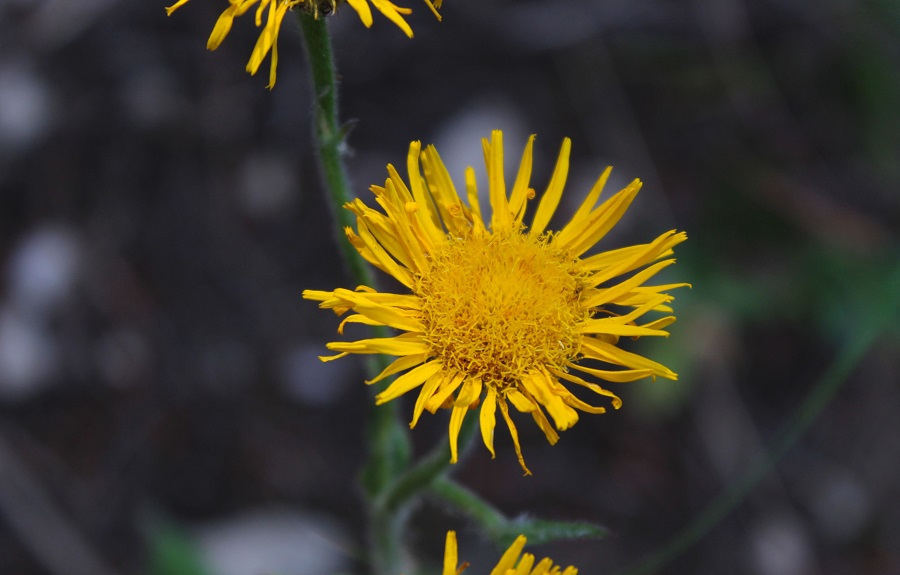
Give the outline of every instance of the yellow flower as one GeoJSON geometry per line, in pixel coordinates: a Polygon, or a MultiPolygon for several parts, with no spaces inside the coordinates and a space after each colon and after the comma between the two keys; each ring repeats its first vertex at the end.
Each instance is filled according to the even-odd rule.
{"type": "MultiPolygon", "coordinates": [[[[220,15],[208,40],[207,45],[208,50],[216,50],[230,31],[235,18],[243,15],[251,8],[256,6],[255,23],[257,27],[263,27],[245,70],[254,76],[266,56],[271,52],[270,75],[268,89],[275,85],[278,55],[277,48],[277,39],[281,24],[288,10],[296,8],[304,10],[318,18],[320,14],[326,15],[335,11],[340,4],[347,3],[355,10],[366,27],[371,27],[373,20],[369,2],[395,24],[409,37],[413,37],[413,31],[402,16],[412,14],[410,9],[398,6],[389,0],[228,0],[229,5],[220,15]],[[267,7],[268,12],[264,19],[263,15],[267,7]]],[[[440,21],[440,15],[437,10],[442,5],[442,0],[423,0],[440,21]]],[[[169,15],[190,0],[179,0],[165,9],[169,15]]]]}
{"type": "Polygon", "coordinates": [[[410,426],[414,427],[424,409],[432,413],[442,407],[451,408],[449,431],[452,463],[456,463],[458,434],[467,411],[480,406],[480,427],[484,444],[494,457],[493,442],[497,408],[509,428],[521,467],[528,474],[508,404],[532,417],[551,444],[579,419],[578,412],[605,413],[605,407],[590,405],[572,393],[563,381],[609,398],[613,407],[619,409],[622,401],[613,393],[583,377],[591,376],[612,382],[625,382],[657,376],[673,380],[678,376],[665,366],[618,347],[619,337],[668,336],[664,328],[676,320],[671,314],[639,325],[647,312],[671,313],[669,290],[688,284],[644,285],[653,275],[674,263],[672,248],[686,239],[686,234],[668,231],[651,242],[581,257],[620,220],[641,187],[639,179],[596,206],[611,169],[607,167],[568,224],[558,232],[545,231],[559,203],[567,176],[571,143],[565,138],[553,175],[528,228],[523,223],[527,202],[536,195],[530,184],[534,135],[528,141],[511,191],[508,195],[503,172],[502,132],[494,130],[491,140],[483,140],[492,213],[488,222],[483,217],[472,168],[467,168],[465,181],[468,203],[462,202],[434,146],[410,145],[407,163],[409,186],[390,164],[386,185],[370,187],[384,212],[370,208],[358,199],[344,206],[356,214],[358,231],[345,230],[350,242],[367,261],[399,280],[411,293],[384,293],[363,285],[354,290],[304,291],[302,295],[339,314],[355,311],[338,326],[339,334],[347,323],[388,326],[405,332],[395,337],[328,343],[327,348],[340,353],[323,361],[354,354],[385,354],[399,357],[369,384],[409,369],[375,398],[380,405],[420,387],[410,426]],[[601,369],[581,364],[587,361],[600,362],[601,369]]]}
{"type": "MultiPolygon", "coordinates": [[[[535,556],[528,553],[522,554],[526,539],[525,535],[520,535],[506,551],[489,575],[577,575],[578,569],[571,565],[561,571],[559,566],[554,564],[550,558],[544,558],[535,564],[535,556]]],[[[452,531],[448,531],[446,538],[444,562],[442,575],[459,575],[469,566],[467,562],[457,567],[458,555],[456,533],[452,531]]]]}

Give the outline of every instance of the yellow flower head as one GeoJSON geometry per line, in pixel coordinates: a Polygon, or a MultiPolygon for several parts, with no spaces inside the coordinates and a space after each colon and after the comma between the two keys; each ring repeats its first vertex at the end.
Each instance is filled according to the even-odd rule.
{"type": "MultiPolygon", "coordinates": [[[[526,540],[525,535],[520,535],[506,551],[489,575],[577,575],[578,569],[570,565],[563,570],[549,558],[545,558],[536,563],[534,554],[522,553],[526,540]]],[[[458,555],[456,533],[452,531],[448,531],[446,538],[444,562],[442,575],[460,575],[468,566],[468,562],[457,567],[458,555]]]]}
{"type": "MultiPolygon", "coordinates": [[[[277,48],[277,39],[281,24],[288,10],[297,9],[303,10],[317,17],[335,12],[340,5],[346,2],[355,10],[366,27],[371,27],[373,21],[370,3],[395,24],[409,37],[413,37],[413,31],[402,16],[412,14],[410,9],[398,6],[389,0],[228,0],[229,5],[222,13],[216,23],[207,43],[208,50],[215,50],[230,32],[234,18],[242,15],[255,6],[255,24],[262,30],[245,69],[253,76],[271,50],[270,75],[268,89],[275,85],[278,55],[277,48]]],[[[442,5],[442,0],[423,0],[440,21],[440,15],[437,9],[442,5]]],[[[165,9],[169,15],[190,0],[178,0],[173,4],[165,9]]]]}
{"type": "Polygon", "coordinates": [[[674,263],[672,248],[686,239],[685,233],[666,232],[651,242],[581,257],[620,220],[641,187],[639,179],[596,206],[611,169],[604,171],[568,224],[558,232],[545,231],[561,197],[568,171],[571,142],[565,138],[553,175],[529,226],[522,224],[527,202],[536,196],[530,184],[534,135],[528,141],[511,192],[507,193],[503,170],[502,132],[496,131],[483,144],[489,182],[490,220],[483,218],[472,168],[466,171],[467,204],[461,200],[435,148],[412,142],[407,160],[408,186],[391,164],[385,186],[371,186],[382,212],[369,207],[358,199],[344,206],[357,215],[357,232],[346,228],[348,239],[367,261],[389,274],[410,290],[404,294],[381,293],[368,286],[330,291],[305,290],[302,295],[339,314],[353,310],[337,329],[341,334],[346,323],[389,326],[405,332],[397,336],[326,344],[339,355],[321,359],[332,360],[351,354],[387,354],[399,357],[369,384],[406,370],[375,399],[379,405],[420,387],[410,427],[414,427],[423,411],[451,408],[449,430],[452,462],[456,462],[459,429],[467,412],[480,406],[480,427],[484,443],[492,455],[497,408],[510,431],[520,464],[528,475],[508,405],[531,416],[552,444],[579,419],[578,411],[604,413],[605,407],[588,404],[569,390],[574,385],[608,398],[615,409],[622,404],[616,395],[584,377],[591,376],[614,383],[656,376],[676,380],[677,375],[665,366],[618,347],[619,337],[668,336],[664,328],[676,320],[671,314],[647,322],[645,315],[651,312],[671,313],[669,290],[688,284],[644,285],[654,274],[674,263]],[[598,361],[600,369],[582,364],[598,361]]]}

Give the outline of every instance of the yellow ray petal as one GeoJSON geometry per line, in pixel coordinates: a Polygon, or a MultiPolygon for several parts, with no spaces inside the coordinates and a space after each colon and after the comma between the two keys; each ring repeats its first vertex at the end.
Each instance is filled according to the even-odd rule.
{"type": "Polygon", "coordinates": [[[441,217],[448,232],[455,237],[461,237],[467,234],[471,228],[471,216],[459,197],[451,178],[436,149],[433,145],[428,145],[422,155],[422,164],[430,190],[434,196],[434,201],[440,211],[441,217]]]}
{"type": "Polygon", "coordinates": [[[651,329],[655,329],[660,330],[670,325],[676,321],[676,316],[668,316],[659,319],[655,321],[644,325],[644,327],[651,329]]]}
{"type": "Polygon", "coordinates": [[[566,403],[572,407],[591,414],[602,414],[606,413],[606,408],[601,406],[593,406],[583,401],[573,394],[570,393],[563,397],[563,399],[566,403]]]}
{"type": "Polygon", "coordinates": [[[485,143],[485,148],[489,186],[489,194],[492,211],[491,226],[494,233],[499,229],[508,229],[512,223],[509,204],[506,192],[504,176],[503,147],[502,132],[498,130],[493,130],[490,143],[485,143]]]}
{"type": "Polygon", "coordinates": [[[456,463],[458,459],[458,437],[465,415],[468,411],[473,403],[476,403],[480,395],[482,387],[482,383],[480,379],[475,378],[465,380],[452,409],[449,427],[449,437],[451,453],[451,463],[456,463]]]}
{"type": "Polygon", "coordinates": [[[610,198],[593,211],[589,217],[589,221],[565,242],[559,241],[554,243],[570,250],[573,255],[579,256],[594,245],[612,229],[625,213],[641,187],[641,180],[634,180],[631,184],[610,198]]]}
{"type": "Polygon", "coordinates": [[[442,21],[442,17],[438,10],[441,4],[440,0],[435,1],[433,4],[431,0],[425,0],[426,4],[432,12],[435,17],[436,17],[438,21],[442,21]]]}
{"type": "Polygon", "coordinates": [[[174,4],[165,8],[167,15],[169,15],[180,7],[187,3],[190,0],[179,0],[174,4]]]}
{"type": "Polygon", "coordinates": [[[667,294],[653,294],[643,303],[627,314],[622,316],[615,316],[603,318],[615,323],[632,323],[645,314],[651,311],[657,310],[660,305],[675,298],[667,294]]]}
{"type": "Polygon", "coordinates": [[[327,344],[325,348],[335,351],[362,354],[384,354],[398,356],[404,356],[425,353],[429,352],[429,345],[418,336],[411,337],[407,334],[389,338],[377,338],[367,339],[351,342],[332,342],[327,344]]]}
{"type": "Polygon", "coordinates": [[[413,38],[413,32],[408,23],[404,20],[400,14],[401,9],[387,0],[370,0],[374,6],[404,32],[409,38],[413,38]]]}
{"type": "Polygon", "coordinates": [[[621,399],[614,393],[598,385],[586,381],[570,373],[560,370],[555,370],[555,369],[550,372],[557,377],[584,387],[600,395],[611,398],[614,409],[618,409],[621,407],[622,403],[621,399]]]}
{"type": "Polygon", "coordinates": [[[415,427],[427,402],[433,395],[443,381],[452,379],[453,375],[444,371],[439,371],[433,375],[423,384],[414,407],[413,416],[409,425],[411,429],[415,427]]]}
{"type": "Polygon", "coordinates": [[[532,575],[546,575],[553,566],[552,560],[549,558],[544,558],[535,566],[531,574],[532,575]]]}
{"type": "Polygon", "coordinates": [[[563,142],[551,180],[539,203],[529,234],[535,236],[542,234],[558,206],[567,178],[569,166],[569,157],[571,149],[571,141],[568,137],[563,142]]]}
{"type": "MultiPolygon", "coordinates": [[[[417,269],[417,264],[410,250],[405,243],[399,236],[397,226],[393,220],[374,210],[368,209],[358,214],[358,218],[362,218],[377,242],[395,259],[403,266],[412,269],[417,269]]],[[[421,254],[421,249],[417,250],[421,254]]]]}
{"type": "Polygon", "coordinates": [[[400,357],[396,359],[374,378],[364,382],[368,385],[374,384],[392,375],[406,370],[423,363],[428,359],[428,354],[419,354],[400,357]]]}
{"type": "Polygon", "coordinates": [[[343,319],[337,328],[337,333],[343,335],[344,331],[345,325],[351,323],[372,326],[384,326],[384,323],[360,314],[354,314],[343,319]]]}
{"type": "MultiPolygon", "coordinates": [[[[517,431],[515,425],[510,417],[505,399],[501,398],[498,403],[503,417],[506,422],[512,438],[519,463],[523,470],[525,475],[531,475],[530,471],[525,464],[522,454],[517,431]]],[[[492,575],[498,572],[500,566],[499,564],[492,573],[492,575]]],[[[498,573],[504,573],[506,569],[504,569],[498,573]]],[[[524,546],[524,540],[522,544],[524,546]]]]}
{"type": "Polygon", "coordinates": [[[491,454],[492,459],[496,457],[493,445],[494,433],[496,422],[496,416],[497,394],[495,390],[489,387],[479,413],[481,435],[485,445],[491,454]]]}
{"type": "Polygon", "coordinates": [[[423,364],[400,376],[394,381],[383,391],[375,396],[376,405],[380,405],[396,398],[417,387],[426,381],[430,377],[442,369],[441,362],[434,360],[423,364]]]}
{"type": "MultiPolygon", "coordinates": [[[[673,313],[673,309],[665,304],[675,300],[674,296],[667,294],[660,294],[656,291],[651,291],[644,288],[656,286],[639,286],[632,289],[628,294],[616,299],[615,304],[620,306],[637,308],[645,306],[649,302],[653,302],[656,304],[650,311],[665,313],[673,313]],[[659,294],[665,296],[661,303],[657,303],[659,294]]],[[[686,284],[678,287],[690,287],[690,284],[686,284]]]]}
{"type": "Polygon", "coordinates": [[[677,375],[663,365],[636,354],[628,352],[599,339],[585,336],[582,340],[582,350],[583,356],[634,369],[650,369],[654,375],[673,380],[677,380],[677,375]]]}
{"type": "Polygon", "coordinates": [[[482,382],[480,378],[477,377],[466,380],[455,401],[454,405],[468,408],[479,401],[482,389],[482,382]]]}
{"type": "Polygon", "coordinates": [[[486,228],[483,217],[478,196],[475,173],[471,167],[468,167],[465,172],[465,176],[468,202],[472,216],[472,220],[476,236],[486,232],[486,228]]]}
{"type": "Polygon", "coordinates": [[[590,368],[579,364],[569,362],[567,365],[570,369],[575,369],[580,371],[611,382],[619,383],[630,382],[649,377],[653,375],[653,371],[649,369],[615,370],[602,370],[590,368]]]}
{"type": "Polygon", "coordinates": [[[302,291],[302,298],[305,299],[317,301],[325,301],[333,298],[333,292],[330,291],[314,290],[307,289],[302,291]]]}
{"type": "Polygon", "coordinates": [[[555,445],[559,439],[559,435],[553,428],[543,411],[537,405],[536,408],[531,411],[532,418],[538,426],[544,433],[546,438],[551,445],[555,445]]]}
{"type": "Polygon", "coordinates": [[[454,464],[458,462],[458,436],[465,416],[469,410],[468,406],[462,406],[456,405],[452,408],[448,431],[451,455],[450,463],[454,464]]]}
{"type": "Polygon", "coordinates": [[[376,259],[378,267],[395,278],[406,286],[410,288],[414,285],[414,280],[410,271],[406,268],[399,266],[395,260],[386,252],[372,235],[363,219],[358,219],[357,224],[360,236],[369,248],[376,259]]]}
{"type": "Polygon", "coordinates": [[[513,575],[531,575],[531,570],[534,564],[535,556],[529,553],[522,554],[522,556],[513,572],[513,575]]]}
{"type": "Polygon", "coordinates": [[[356,11],[361,21],[367,29],[373,25],[373,19],[370,7],[369,8],[368,0],[347,0],[348,4],[356,11]]]}
{"type": "Polygon", "coordinates": [[[458,548],[456,535],[455,531],[448,531],[446,537],[444,558],[442,575],[457,575],[458,553],[458,548]]]}
{"type": "Polygon", "coordinates": [[[430,249],[431,243],[430,238],[417,235],[414,230],[411,221],[417,217],[415,213],[421,206],[409,198],[409,193],[397,175],[397,181],[389,180],[385,182],[385,192],[383,196],[377,196],[378,202],[384,207],[393,226],[393,233],[402,244],[403,249],[415,262],[414,270],[423,270],[427,268],[427,260],[424,252],[430,249]]]}
{"type": "Polygon", "coordinates": [[[644,251],[639,251],[629,258],[615,264],[591,276],[590,281],[591,285],[598,285],[615,277],[625,274],[657,259],[664,253],[671,252],[671,248],[687,238],[685,234],[676,234],[673,230],[660,236],[646,246],[644,251]]]}
{"type": "Polygon", "coordinates": [[[564,245],[570,241],[572,237],[579,235],[584,232],[589,221],[589,217],[596,203],[600,197],[613,167],[610,166],[605,169],[592,188],[588,195],[582,203],[570,221],[554,238],[554,242],[564,245]]]}
{"type": "Polygon", "coordinates": [[[633,325],[627,325],[606,321],[604,321],[610,318],[603,318],[596,320],[590,320],[578,325],[578,333],[599,334],[605,334],[626,337],[659,336],[668,337],[669,333],[665,331],[633,325]]]}
{"type": "Polygon", "coordinates": [[[506,575],[507,571],[513,569],[517,560],[523,551],[527,538],[523,535],[519,535],[515,540],[512,545],[508,548],[489,575],[506,575]]]}
{"type": "Polygon", "coordinates": [[[550,415],[553,419],[557,429],[563,431],[569,428],[577,422],[579,417],[576,411],[564,403],[560,397],[552,392],[545,376],[536,371],[523,377],[521,383],[524,389],[535,399],[546,408],[550,415]]]}
{"type": "Polygon", "coordinates": [[[354,311],[370,318],[385,325],[401,330],[413,332],[422,332],[424,328],[420,321],[409,312],[373,302],[369,299],[368,294],[339,289],[335,291],[335,296],[343,299],[351,303],[354,311]]]}
{"type": "Polygon", "coordinates": [[[223,11],[217,20],[207,42],[207,50],[216,50],[221,44],[230,31],[233,23],[237,6],[231,5],[223,11]]]}
{"type": "Polygon", "coordinates": [[[532,160],[533,152],[533,146],[536,136],[532,134],[529,138],[524,149],[520,163],[519,170],[510,195],[509,206],[514,218],[516,222],[521,223],[524,214],[527,201],[533,162],[532,160]]]}
{"type": "Polygon", "coordinates": [[[366,286],[360,285],[355,288],[355,291],[365,292],[368,299],[374,303],[400,308],[409,309],[421,309],[421,300],[416,296],[408,294],[395,294],[388,292],[378,292],[366,286]]]}
{"type": "Polygon", "coordinates": [[[520,391],[516,389],[510,389],[506,394],[506,399],[513,403],[514,407],[519,411],[523,413],[529,413],[539,408],[533,399],[529,398],[520,391]]]}
{"type": "Polygon", "coordinates": [[[627,294],[634,288],[642,284],[661,270],[675,263],[675,259],[671,259],[658,262],[636,274],[630,278],[608,288],[597,290],[597,294],[589,298],[583,303],[584,307],[589,308],[601,306],[610,303],[616,303],[617,299],[627,294]]]}
{"type": "Polygon", "coordinates": [[[261,25],[259,19],[261,10],[268,4],[269,6],[267,21],[254,47],[246,67],[246,70],[252,75],[256,73],[266,55],[267,55],[276,41],[281,21],[278,17],[280,13],[282,18],[285,10],[288,6],[284,5],[284,12],[281,6],[275,6],[275,0],[268,2],[264,0],[260,5],[257,14],[257,26],[261,25]]]}
{"type": "MultiPolygon", "coordinates": [[[[640,245],[629,246],[601,252],[580,260],[579,265],[580,269],[590,272],[594,272],[605,269],[622,261],[632,257],[636,254],[644,251],[649,244],[638,244],[640,245]]],[[[671,255],[672,252],[660,255],[671,255]]]]}
{"type": "MultiPolygon", "coordinates": [[[[433,227],[442,236],[442,226],[438,212],[434,209],[433,202],[426,190],[419,168],[421,153],[421,142],[417,141],[413,141],[410,145],[407,157],[407,169],[411,191],[414,201],[421,205],[433,227]]],[[[402,182],[397,174],[396,178],[402,186],[402,182]]],[[[395,173],[391,173],[392,179],[395,173]]]]}
{"type": "Polygon", "coordinates": [[[693,284],[681,282],[683,283],[661,284],[662,285],[641,286],[634,289],[634,292],[651,295],[683,287],[691,288],[693,284]]]}
{"type": "MultiPolygon", "coordinates": [[[[269,81],[266,87],[267,89],[272,90],[276,82],[276,75],[278,60],[277,35],[277,30],[276,32],[276,38],[273,40],[270,59],[270,66],[269,81]]],[[[278,21],[280,27],[280,22],[283,17],[283,12],[287,11],[287,5],[284,5],[278,9],[282,14],[278,21]]]]}
{"type": "Polygon", "coordinates": [[[328,362],[343,358],[350,354],[344,351],[343,353],[337,354],[333,356],[318,356],[319,360],[323,362],[328,362]]]}
{"type": "Polygon", "coordinates": [[[465,380],[466,376],[461,373],[455,373],[452,378],[445,379],[433,395],[425,401],[425,409],[433,413],[443,405],[452,394],[465,380]]]}

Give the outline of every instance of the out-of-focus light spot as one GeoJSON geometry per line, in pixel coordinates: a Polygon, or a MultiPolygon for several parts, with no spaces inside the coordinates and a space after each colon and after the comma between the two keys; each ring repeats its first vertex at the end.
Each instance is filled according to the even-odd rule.
{"type": "Polygon", "coordinates": [[[52,225],[45,225],[35,229],[26,235],[18,244],[11,255],[7,268],[8,290],[10,303],[22,313],[44,318],[58,308],[73,291],[79,273],[81,260],[81,249],[77,238],[71,231],[52,225]]]}
{"type": "Polygon", "coordinates": [[[256,153],[248,157],[239,168],[237,193],[239,203],[245,214],[252,218],[261,219],[283,214],[290,205],[298,190],[298,184],[295,172],[287,161],[275,154],[256,153]]]}
{"type": "Polygon", "coordinates": [[[12,153],[27,149],[39,141],[51,126],[53,107],[48,85],[34,70],[29,60],[17,60],[10,62],[0,62],[0,136],[0,151],[12,153]]]}
{"type": "Polygon", "coordinates": [[[57,369],[58,355],[54,342],[37,324],[22,317],[13,310],[0,308],[0,399],[8,401],[21,401],[30,398],[46,386],[57,369]]]}
{"type": "Polygon", "coordinates": [[[221,575],[245,575],[251,573],[278,573],[284,575],[330,575],[346,568],[349,545],[346,535],[335,521],[325,516],[275,509],[248,513],[199,528],[195,531],[198,545],[212,572],[221,575]]]}
{"type": "Polygon", "coordinates": [[[356,366],[355,362],[333,362],[325,365],[317,356],[330,354],[322,345],[297,345],[283,354],[280,363],[281,382],[284,391],[301,403],[313,406],[323,406],[331,404],[339,400],[347,390],[352,379],[356,366]]]}

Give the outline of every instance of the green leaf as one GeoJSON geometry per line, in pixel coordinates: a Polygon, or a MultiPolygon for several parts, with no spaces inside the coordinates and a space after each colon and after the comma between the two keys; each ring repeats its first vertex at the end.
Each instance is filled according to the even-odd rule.
{"type": "Polygon", "coordinates": [[[507,522],[501,529],[492,534],[492,537],[498,545],[505,548],[519,535],[524,535],[527,539],[529,545],[538,545],[559,540],[590,539],[600,539],[608,536],[612,533],[605,527],[587,522],[548,521],[521,516],[507,522]]]}
{"type": "Polygon", "coordinates": [[[209,575],[209,571],[196,547],[188,534],[174,523],[170,521],[156,518],[150,521],[147,530],[148,565],[147,572],[151,575],[209,575]]]}
{"type": "Polygon", "coordinates": [[[444,502],[455,507],[477,522],[484,531],[499,548],[506,548],[520,535],[525,535],[529,543],[536,545],[558,540],[593,538],[603,538],[610,534],[609,530],[596,524],[581,522],[551,521],[531,518],[523,515],[511,520],[506,518],[501,512],[473,492],[446,477],[440,477],[435,480],[431,487],[431,493],[444,502]]]}

